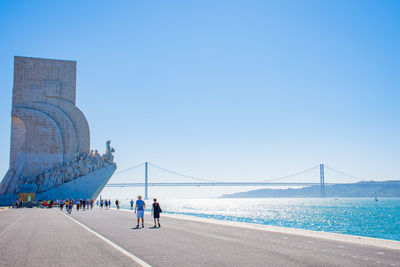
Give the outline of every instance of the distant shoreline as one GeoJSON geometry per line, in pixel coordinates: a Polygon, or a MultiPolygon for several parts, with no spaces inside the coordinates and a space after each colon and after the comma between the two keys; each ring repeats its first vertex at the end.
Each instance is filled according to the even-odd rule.
{"type": "MultiPolygon", "coordinates": [[[[393,180],[391,181],[384,181],[380,182],[374,181],[361,182],[349,184],[341,184],[325,185],[324,196],[326,198],[394,198],[400,198],[400,180],[393,180]]],[[[294,189],[293,188],[283,189],[261,189],[249,191],[230,194],[224,194],[219,198],[321,198],[321,185],[314,185],[306,187],[294,189]]]]}

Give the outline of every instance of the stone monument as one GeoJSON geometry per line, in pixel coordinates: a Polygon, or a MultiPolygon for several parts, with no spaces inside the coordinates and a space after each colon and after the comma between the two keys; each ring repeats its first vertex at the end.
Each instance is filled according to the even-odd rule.
{"type": "Polygon", "coordinates": [[[10,161],[9,169],[0,185],[0,204],[7,205],[17,199],[20,192],[29,190],[36,194],[36,199],[96,198],[116,169],[113,155],[114,149],[110,147],[110,141],[107,141],[105,154],[101,156],[96,149],[96,153],[90,152],[90,132],[87,120],[84,115],[76,106],[76,62],[72,61],[22,57],[16,56],[14,60],[14,83],[12,99],[10,161]]]}

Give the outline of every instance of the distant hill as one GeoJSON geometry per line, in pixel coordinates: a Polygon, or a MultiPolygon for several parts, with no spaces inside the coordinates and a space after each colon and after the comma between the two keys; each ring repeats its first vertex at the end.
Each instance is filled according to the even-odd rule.
{"type": "MultiPolygon", "coordinates": [[[[337,197],[340,198],[373,198],[376,192],[378,198],[383,197],[400,197],[400,179],[395,181],[389,181],[377,182],[373,181],[361,182],[350,184],[345,184],[325,185],[325,196],[329,198],[337,197]]],[[[263,189],[224,195],[221,198],[315,198],[320,198],[320,185],[315,185],[298,189],[263,189]]]]}

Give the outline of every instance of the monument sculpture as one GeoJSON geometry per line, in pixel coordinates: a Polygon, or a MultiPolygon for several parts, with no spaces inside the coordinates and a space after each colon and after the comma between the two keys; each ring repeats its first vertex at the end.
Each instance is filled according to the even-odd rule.
{"type": "Polygon", "coordinates": [[[37,194],[35,199],[96,198],[117,168],[113,154],[115,150],[110,146],[111,140],[107,141],[105,155],[100,155],[97,150],[90,150],[90,132],[87,120],[84,115],[76,106],[76,62],[72,61],[22,57],[16,56],[14,60],[14,83],[12,100],[10,161],[9,168],[0,185],[0,205],[8,205],[17,199],[19,193],[27,191],[37,194]]]}

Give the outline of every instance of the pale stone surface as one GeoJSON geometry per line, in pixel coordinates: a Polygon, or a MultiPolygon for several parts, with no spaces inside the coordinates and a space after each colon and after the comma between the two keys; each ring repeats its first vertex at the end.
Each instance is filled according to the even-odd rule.
{"type": "Polygon", "coordinates": [[[75,106],[76,98],[76,62],[72,61],[22,57],[16,56],[14,60],[14,82],[12,104],[12,117],[10,159],[9,170],[0,185],[0,195],[17,194],[21,184],[36,184],[39,193],[73,180],[104,165],[102,158],[89,157],[90,145],[90,133],[88,123],[82,112],[75,106]]]}
{"type": "Polygon", "coordinates": [[[12,117],[21,119],[28,134],[25,138],[24,147],[20,148],[21,140],[14,140],[14,136],[21,138],[20,125],[15,125],[13,119],[10,162],[11,169],[18,154],[21,150],[31,159],[21,175],[30,175],[51,167],[58,163],[71,160],[78,152],[89,153],[90,141],[89,126],[82,112],[75,106],[76,98],[76,61],[71,61],[21,57],[15,57],[14,68],[14,79],[12,117]]]}

